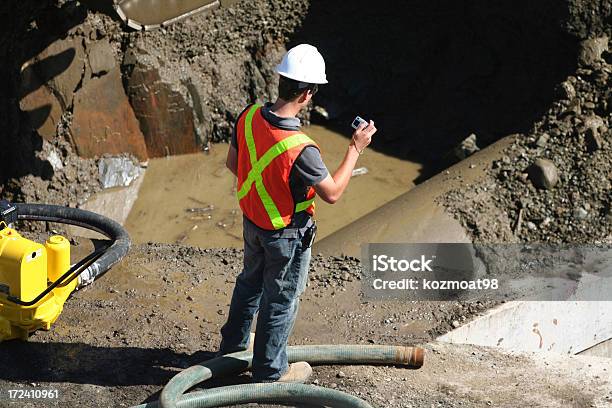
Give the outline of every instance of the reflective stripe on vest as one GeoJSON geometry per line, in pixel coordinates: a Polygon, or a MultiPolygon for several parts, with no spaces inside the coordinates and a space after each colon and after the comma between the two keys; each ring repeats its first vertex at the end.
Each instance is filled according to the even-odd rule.
{"type": "MultiPolygon", "coordinates": [[[[277,229],[287,227],[276,205],[266,189],[263,182],[262,174],[266,167],[277,157],[291,149],[304,144],[313,143],[311,139],[304,134],[294,134],[276,143],[265,152],[258,161],[252,127],[253,116],[262,105],[254,104],[249,110],[245,118],[245,140],[247,145],[251,168],[246,178],[237,191],[238,200],[242,199],[250,192],[254,183],[258,195],[267,213],[274,228],[277,229]]],[[[296,204],[295,208],[295,212],[306,211],[314,202],[314,198],[296,204]]]]}

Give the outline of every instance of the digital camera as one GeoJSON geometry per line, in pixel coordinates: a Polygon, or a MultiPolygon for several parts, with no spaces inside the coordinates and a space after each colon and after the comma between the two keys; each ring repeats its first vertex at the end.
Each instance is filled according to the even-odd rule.
{"type": "Polygon", "coordinates": [[[356,117],[353,121],[351,125],[354,129],[357,129],[361,124],[362,123],[366,123],[367,125],[367,121],[366,121],[362,118],[360,116],[356,116],[356,117]]]}

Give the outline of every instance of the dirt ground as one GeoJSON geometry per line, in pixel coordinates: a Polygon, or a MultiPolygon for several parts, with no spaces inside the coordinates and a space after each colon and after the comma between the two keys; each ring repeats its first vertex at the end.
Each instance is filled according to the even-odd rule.
{"type": "MultiPolygon", "coordinates": [[[[0,390],[19,388],[58,389],[61,397],[56,401],[10,401],[0,398],[0,407],[78,406],[97,407],[129,406],[156,399],[163,385],[180,370],[206,359],[218,348],[220,326],[224,323],[235,277],[240,270],[242,251],[233,249],[217,250],[151,243],[134,247],[129,256],[91,286],[75,293],[67,302],[64,311],[50,332],[40,331],[32,335],[29,342],[12,341],[0,343],[0,364],[6,368],[0,378],[0,390]]],[[[437,343],[432,339],[453,327],[451,322],[465,320],[483,311],[485,305],[450,302],[367,302],[360,297],[359,262],[351,258],[314,256],[309,285],[302,299],[299,318],[290,344],[377,344],[420,345],[427,349],[425,366],[418,370],[378,366],[356,366],[316,367],[312,383],[342,390],[365,399],[377,407],[517,407],[603,407],[612,402],[612,375],[609,360],[583,357],[568,357],[509,353],[485,348],[437,343]]],[[[215,386],[248,381],[248,375],[213,382],[215,386]]],[[[83,242],[74,255],[86,252],[90,244],[83,242]]]]}

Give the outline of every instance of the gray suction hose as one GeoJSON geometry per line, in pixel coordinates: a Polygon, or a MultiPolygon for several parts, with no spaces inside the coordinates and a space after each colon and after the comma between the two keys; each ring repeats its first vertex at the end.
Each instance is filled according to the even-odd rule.
{"type": "MultiPolygon", "coordinates": [[[[176,406],[180,408],[206,408],[230,405],[254,403],[275,404],[304,404],[337,408],[373,408],[370,404],[358,398],[340,391],[311,385],[274,383],[260,383],[254,384],[238,385],[214,388],[208,390],[189,393],[182,396],[176,406]]],[[[153,401],[132,408],[161,408],[160,401],[153,401]]]]}
{"type": "Polygon", "coordinates": [[[81,287],[89,284],[108,270],[125,256],[130,248],[131,242],[128,234],[120,224],[106,217],[85,210],[54,205],[15,203],[19,220],[44,221],[75,225],[81,227],[101,233],[114,242],[92,263],[79,275],[79,286],[81,287]]]}
{"type": "MultiPolygon", "coordinates": [[[[250,368],[252,360],[252,351],[243,351],[211,359],[186,369],[171,379],[162,391],[159,405],[142,405],[133,408],[156,407],[166,408],[187,407],[219,407],[237,403],[262,402],[259,396],[264,394],[274,401],[285,401],[288,394],[293,396],[291,402],[312,403],[314,398],[327,398],[326,406],[360,408],[369,406],[366,402],[341,392],[331,392],[325,388],[292,384],[253,384],[236,387],[223,387],[211,394],[212,390],[182,396],[187,390],[200,383],[215,377],[238,374],[250,368]]],[[[400,365],[417,368],[423,366],[424,352],[423,348],[411,347],[368,345],[315,345],[313,346],[292,346],[287,349],[289,362],[306,361],[312,364],[385,364],[400,365]]]]}

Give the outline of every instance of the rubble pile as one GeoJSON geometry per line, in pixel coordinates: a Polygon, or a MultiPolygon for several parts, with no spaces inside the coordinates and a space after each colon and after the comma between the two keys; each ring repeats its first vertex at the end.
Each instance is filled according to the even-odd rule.
{"type": "Polygon", "coordinates": [[[488,176],[470,191],[463,192],[455,191],[443,200],[479,241],[498,241],[502,230],[511,230],[514,236],[510,240],[528,242],[611,242],[612,238],[612,101],[612,60],[609,51],[609,37],[604,36],[586,39],[581,43],[577,70],[558,86],[558,98],[546,113],[527,134],[517,136],[501,160],[493,163],[488,176]],[[483,201],[489,201],[494,209],[484,207],[483,201]],[[496,217],[497,222],[486,222],[490,217],[496,217]],[[508,217],[498,217],[499,213],[505,213],[508,217]]]}

